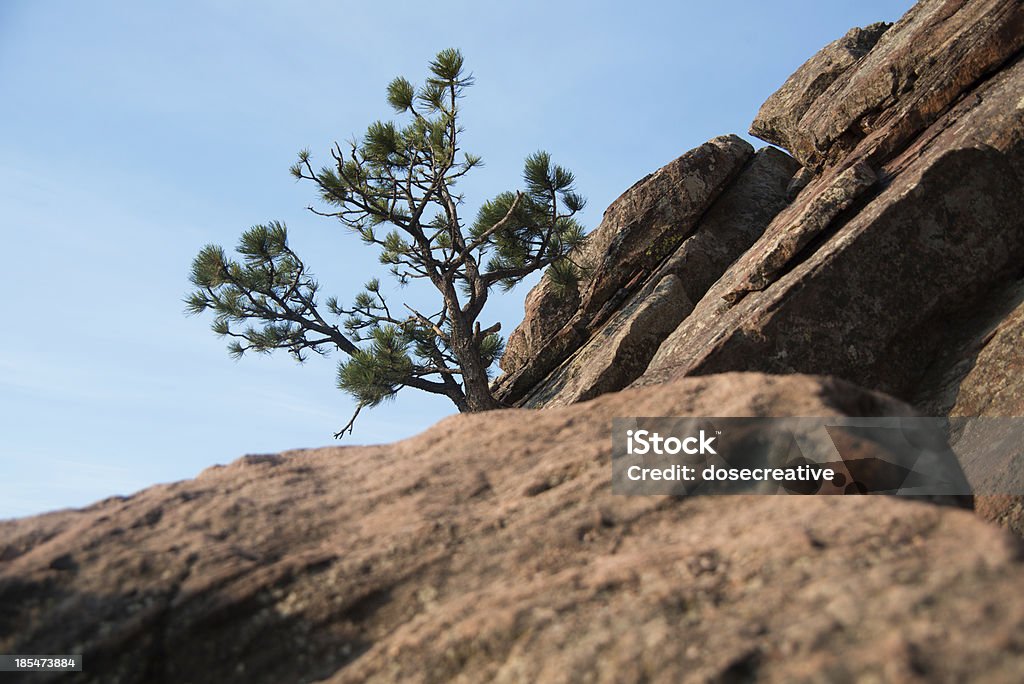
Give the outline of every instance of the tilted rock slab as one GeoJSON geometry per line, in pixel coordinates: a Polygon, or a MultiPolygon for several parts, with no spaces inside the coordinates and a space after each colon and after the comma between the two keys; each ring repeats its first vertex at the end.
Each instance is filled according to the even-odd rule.
{"type": "MultiPolygon", "coordinates": [[[[540,320],[541,307],[555,294],[544,280],[528,295],[525,322],[510,336],[502,368],[517,368],[496,381],[496,395],[511,403],[521,401],[526,394],[542,392],[550,395],[547,385],[557,385],[562,374],[556,367],[600,332],[614,312],[643,288],[649,293],[667,275],[678,275],[688,300],[696,303],[736,258],[755,242],[775,215],[786,206],[786,187],[799,166],[790,156],[774,148],[766,147],[749,159],[732,182],[725,187],[695,225],[672,239],[681,240],[667,259],[650,260],[601,305],[596,314],[582,307],[575,311],[561,329],[539,344],[513,344],[513,340],[541,340],[533,331],[551,324],[540,320]]],[[[615,249],[606,226],[614,225],[606,219],[585,245],[585,259],[592,265],[604,259],[602,250],[615,249]]],[[[641,374],[645,368],[621,368],[618,375],[631,381],[641,374]]]]}
{"type": "Polygon", "coordinates": [[[621,297],[610,306],[608,301],[626,289],[633,288],[692,232],[697,221],[753,154],[753,148],[739,137],[732,135],[718,137],[688,152],[635,184],[609,206],[600,225],[590,234],[580,255],[587,276],[579,283],[577,293],[567,295],[543,280],[528,296],[524,321],[510,336],[509,347],[500,365],[506,374],[495,382],[495,395],[506,401],[517,400],[588,339],[594,327],[607,319],[615,305],[623,303],[621,297]],[[568,307],[561,299],[579,297],[579,305],[569,318],[564,317],[568,307]],[[546,312],[557,312],[550,322],[542,320],[546,312]],[[563,325],[551,334],[554,320],[563,325]]]}
{"type": "Polygon", "coordinates": [[[891,24],[880,22],[864,28],[853,28],[846,35],[823,48],[800,67],[761,107],[750,128],[750,134],[787,149],[800,149],[803,135],[799,122],[815,102],[836,79],[858,62],[867,54],[891,24]]]}
{"type": "Polygon", "coordinates": [[[1024,257],[1024,87],[1024,62],[1018,61],[973,91],[877,172],[886,181],[863,195],[773,276],[777,278],[730,306],[729,295],[757,276],[757,269],[798,214],[829,190],[843,166],[829,168],[806,187],[791,207],[779,214],[759,241],[724,275],[662,346],[637,384],[658,383],[674,376],[747,370],[830,374],[908,398],[947,337],[947,320],[983,301],[987,292],[1018,277],[1024,257]]]}
{"type": "Polygon", "coordinates": [[[205,471],[194,480],[159,486],[92,506],[0,523],[0,653],[84,653],[85,672],[58,676],[61,682],[353,682],[768,681],[1020,681],[1024,676],[1022,555],[1010,536],[967,511],[886,497],[623,497],[610,494],[610,420],[627,415],[910,415],[909,406],[833,379],[729,373],[603,396],[591,402],[545,411],[510,410],[448,418],[420,436],[390,445],[321,449],[251,457],[205,471]]]}
{"type": "Polygon", "coordinates": [[[866,163],[859,161],[836,175],[822,191],[813,195],[809,202],[800,205],[800,210],[789,225],[773,231],[770,237],[758,249],[751,252],[753,262],[744,264],[742,280],[722,297],[731,304],[748,292],[762,290],[774,281],[787,264],[797,257],[800,251],[823,232],[837,216],[850,207],[856,199],[875,184],[877,180],[875,173],[866,163]]]}
{"type": "Polygon", "coordinates": [[[616,311],[612,318],[578,351],[552,373],[521,405],[526,408],[561,406],[581,401],[624,388],[643,372],[663,340],[693,308],[693,303],[687,298],[679,277],[669,274],[655,285],[640,291],[625,305],[616,311]]]}
{"type": "Polygon", "coordinates": [[[856,29],[809,60],[762,107],[751,128],[751,133],[788,149],[803,165],[817,168],[834,163],[860,146],[871,151],[866,159],[874,165],[891,156],[944,114],[963,94],[1016,57],[1024,45],[1024,4],[1016,0],[922,0],[871,45],[880,28],[877,24],[860,31],[856,29]]]}
{"type": "Polygon", "coordinates": [[[719,136],[688,152],[631,187],[606,210],[601,224],[588,238],[587,256],[594,260],[589,264],[592,274],[582,292],[581,311],[592,316],[625,284],[637,275],[655,267],[691,233],[706,210],[754,154],[753,146],[735,135],[719,136]]]}
{"type": "Polygon", "coordinates": [[[651,279],[659,279],[670,273],[680,277],[686,296],[693,302],[698,302],[735,260],[757,241],[776,215],[788,205],[786,195],[789,182],[800,167],[791,156],[773,147],[765,147],[757,152],[740,174],[723,192],[703,217],[694,231],[653,275],[651,279]]]}
{"type": "Polygon", "coordinates": [[[786,206],[786,187],[798,166],[791,157],[775,148],[766,147],[756,153],[740,174],[722,193],[702,218],[696,229],[646,281],[590,338],[585,345],[534,387],[529,396],[521,405],[532,408],[572,403],[625,387],[643,373],[659,345],[685,316],[735,259],[754,243],[775,215],[786,206]],[[671,297],[657,295],[666,281],[673,283],[671,297]]]}

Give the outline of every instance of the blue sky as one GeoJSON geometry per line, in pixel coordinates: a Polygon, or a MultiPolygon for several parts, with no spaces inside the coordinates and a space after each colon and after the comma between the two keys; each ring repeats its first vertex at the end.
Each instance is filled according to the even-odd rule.
{"type": "MultiPolygon", "coordinates": [[[[0,519],[71,506],[189,476],[242,455],[329,444],[352,410],[351,401],[334,388],[334,358],[298,366],[286,357],[230,359],[204,319],[183,316],[188,267],[193,255],[208,241],[231,247],[244,228],[276,218],[288,223],[292,245],[319,277],[325,291],[347,301],[370,276],[383,275],[374,255],[336,225],[303,210],[316,199],[311,187],[292,180],[287,169],[302,146],[323,159],[330,144],[360,134],[372,120],[389,117],[383,87],[397,74],[421,81],[427,61],[442,47],[460,47],[477,81],[464,102],[465,147],[483,156],[486,165],[464,187],[470,216],[481,200],[517,186],[524,155],[543,148],[576,173],[580,190],[590,201],[583,220],[592,229],[609,203],[639,178],[716,134],[745,133],[760,104],[803,60],[853,26],[898,18],[912,3],[905,1],[630,3],[616,2],[416,3],[399,12],[394,3],[74,2],[4,0],[0,5],[0,214],[4,251],[4,311],[0,341],[0,519]]],[[[351,444],[393,441],[417,433],[453,410],[445,400],[407,390],[396,402],[361,415],[351,444]]],[[[521,320],[525,285],[491,303],[483,321],[501,320],[506,334],[521,320]]]]}

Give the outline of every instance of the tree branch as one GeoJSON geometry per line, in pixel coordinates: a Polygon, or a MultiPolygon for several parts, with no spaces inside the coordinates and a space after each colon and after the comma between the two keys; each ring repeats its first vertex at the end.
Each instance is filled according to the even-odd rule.
{"type": "Polygon", "coordinates": [[[340,439],[347,433],[351,435],[353,430],[355,421],[365,404],[359,403],[356,408],[353,414],[346,425],[340,430],[334,434],[334,439],[340,439]]]}

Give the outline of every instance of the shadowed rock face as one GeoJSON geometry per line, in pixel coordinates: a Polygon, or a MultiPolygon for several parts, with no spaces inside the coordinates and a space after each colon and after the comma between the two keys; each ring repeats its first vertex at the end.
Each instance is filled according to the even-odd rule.
{"type": "Polygon", "coordinates": [[[854,678],[1016,681],[1024,672],[1024,651],[1018,641],[1024,612],[1018,593],[1024,574],[1018,549],[1004,533],[962,510],[884,497],[623,497],[610,494],[610,420],[618,415],[910,415],[909,406],[828,378],[727,374],[606,395],[589,403],[541,411],[511,410],[450,418],[415,438],[387,446],[336,448],[251,457],[203,472],[196,480],[154,487],[127,499],[111,499],[86,509],[0,523],[0,652],[84,653],[86,673],[59,681],[131,682],[314,681],[559,681],[570,675],[578,680],[731,681],[738,673],[768,681],[846,681],[854,678]]]}
{"type": "Polygon", "coordinates": [[[693,308],[677,276],[670,274],[638,293],[625,305],[577,352],[551,374],[522,404],[527,409],[571,404],[624,388],[644,370],[661,342],[693,308]]]}
{"type": "MultiPolygon", "coordinates": [[[[977,416],[999,418],[1024,416],[1024,279],[1002,292],[993,294],[986,305],[953,322],[951,327],[957,331],[935,367],[936,371],[928,376],[919,391],[929,412],[959,417],[977,416]]],[[[971,482],[978,488],[997,492],[1024,491],[1024,442],[1011,440],[1017,447],[997,454],[982,448],[977,458],[965,461],[962,465],[971,482]]],[[[1024,497],[1006,495],[976,496],[978,514],[1024,536],[1024,497]]],[[[979,424],[974,443],[985,445],[991,438],[987,422],[979,424]]],[[[968,433],[961,438],[972,439],[968,433]]]]}
{"type": "Polygon", "coordinates": [[[956,416],[1024,416],[1024,366],[1024,301],[1017,306],[989,333],[970,370],[961,381],[955,404],[949,414],[956,416]]]}

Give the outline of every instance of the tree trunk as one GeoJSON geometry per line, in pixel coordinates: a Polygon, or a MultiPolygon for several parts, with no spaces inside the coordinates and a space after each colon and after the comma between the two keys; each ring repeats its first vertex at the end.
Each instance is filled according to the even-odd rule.
{"type": "Polygon", "coordinates": [[[479,412],[497,409],[503,407],[492,395],[490,388],[490,382],[484,365],[470,333],[467,337],[453,333],[452,349],[458,360],[462,377],[466,408],[459,407],[462,412],[479,412]]]}
{"type": "Polygon", "coordinates": [[[497,409],[503,406],[495,399],[490,390],[490,383],[485,370],[477,358],[473,364],[462,364],[464,385],[468,412],[479,412],[497,409]],[[470,365],[475,366],[471,371],[470,365]]]}

